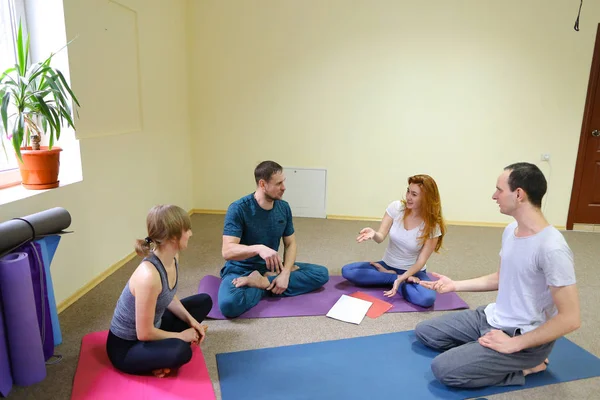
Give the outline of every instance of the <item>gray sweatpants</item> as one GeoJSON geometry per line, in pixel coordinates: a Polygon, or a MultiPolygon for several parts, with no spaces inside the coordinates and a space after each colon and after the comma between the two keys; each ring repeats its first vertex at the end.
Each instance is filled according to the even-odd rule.
{"type": "MultiPolygon", "coordinates": [[[[483,305],[475,310],[469,310],[451,313],[419,323],[415,330],[417,338],[425,345],[436,350],[444,352],[434,358],[431,366],[433,374],[442,383],[448,386],[466,388],[475,388],[489,386],[523,385],[526,381],[521,370],[532,368],[542,363],[551,352],[554,342],[531,348],[512,354],[503,354],[479,344],[477,340],[491,330],[496,329],[488,324],[483,305]]],[[[521,333],[517,328],[503,331],[511,337],[521,333]]]]}

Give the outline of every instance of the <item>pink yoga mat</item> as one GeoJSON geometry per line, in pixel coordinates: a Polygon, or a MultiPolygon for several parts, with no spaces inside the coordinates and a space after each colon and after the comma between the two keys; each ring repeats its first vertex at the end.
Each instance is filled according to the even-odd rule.
{"type": "Polygon", "coordinates": [[[202,352],[198,346],[194,346],[192,360],[164,379],[151,376],[140,376],[125,374],[115,369],[109,361],[105,348],[108,331],[88,333],[83,339],[72,391],[71,400],[112,399],[121,399],[134,400],[141,399],[150,400],[203,399],[212,400],[216,398],[202,352]]]}
{"type": "MultiPolygon", "coordinates": [[[[392,304],[393,306],[388,312],[440,311],[462,309],[469,309],[468,305],[455,293],[438,294],[434,305],[428,309],[406,302],[399,293],[391,299],[382,295],[386,288],[370,288],[358,287],[340,276],[330,276],[330,280],[321,288],[313,292],[293,297],[266,297],[253,308],[242,314],[237,318],[258,318],[304,316],[326,315],[342,294],[350,295],[358,291],[365,293],[392,304]]],[[[200,282],[198,292],[209,294],[213,301],[214,305],[207,317],[215,319],[226,319],[219,310],[218,303],[218,290],[221,279],[215,276],[207,275],[200,282]]]]}

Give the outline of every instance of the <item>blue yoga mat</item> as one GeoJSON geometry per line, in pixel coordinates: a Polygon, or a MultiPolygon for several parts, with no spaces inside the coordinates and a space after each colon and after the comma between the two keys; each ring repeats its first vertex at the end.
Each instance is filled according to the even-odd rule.
{"type": "Polygon", "coordinates": [[[525,386],[491,387],[480,389],[451,389],[439,383],[434,377],[430,369],[431,361],[438,353],[420,344],[412,331],[273,348],[216,354],[221,391],[223,400],[255,399],[267,400],[276,399],[349,399],[392,398],[423,399],[460,399],[477,397],[592,377],[600,376],[600,359],[565,338],[557,341],[549,358],[550,362],[547,371],[527,376],[525,386]]]}
{"type": "Polygon", "coordinates": [[[46,274],[46,287],[48,298],[52,325],[54,344],[56,346],[62,343],[62,336],[59,322],[57,309],[52,280],[50,267],[54,256],[61,238],[59,235],[52,235],[34,241],[41,246],[43,262],[46,274]]]}

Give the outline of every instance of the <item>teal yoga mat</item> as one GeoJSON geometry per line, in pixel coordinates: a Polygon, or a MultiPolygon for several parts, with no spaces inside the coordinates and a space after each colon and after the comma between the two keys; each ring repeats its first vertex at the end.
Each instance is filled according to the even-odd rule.
{"type": "Polygon", "coordinates": [[[216,354],[222,400],[259,399],[263,400],[286,399],[374,399],[378,398],[435,399],[455,399],[474,398],[522,389],[600,376],[600,359],[565,338],[557,341],[549,358],[550,362],[547,371],[527,376],[525,386],[490,387],[482,389],[451,389],[439,383],[434,377],[430,369],[431,361],[438,353],[422,345],[416,338],[413,330],[388,334],[255,350],[216,354]]]}
{"type": "Polygon", "coordinates": [[[62,336],[59,322],[57,309],[52,280],[50,267],[54,256],[61,238],[59,235],[51,235],[35,241],[37,243],[41,246],[43,262],[46,274],[46,287],[48,298],[53,331],[54,345],[56,346],[62,344],[62,336]]]}

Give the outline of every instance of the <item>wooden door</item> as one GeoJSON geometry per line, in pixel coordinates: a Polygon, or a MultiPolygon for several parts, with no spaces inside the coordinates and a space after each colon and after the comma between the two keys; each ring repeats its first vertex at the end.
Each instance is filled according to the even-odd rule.
{"type": "Polygon", "coordinates": [[[592,62],[579,147],[567,223],[567,229],[572,230],[574,223],[591,224],[600,224],[600,23],[597,32],[594,52],[592,62]]]}

